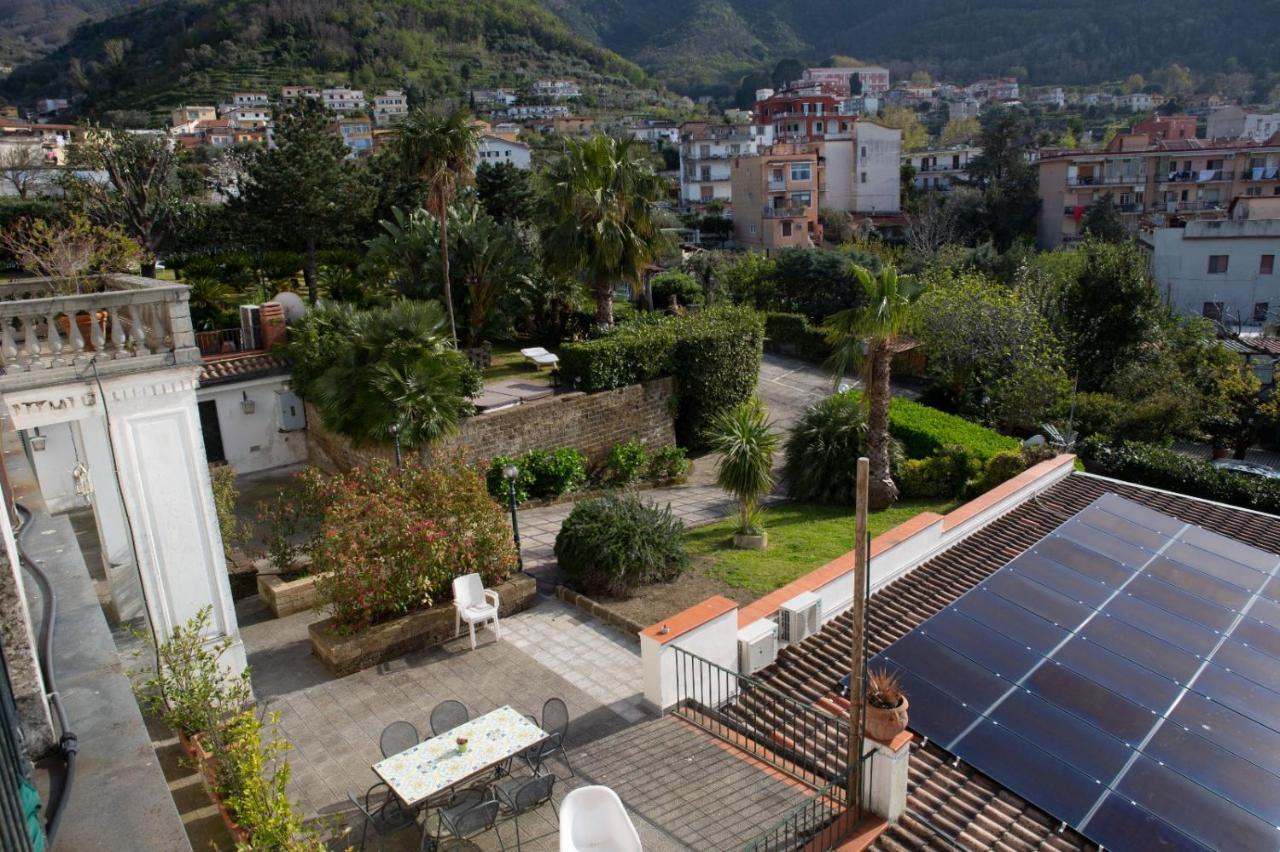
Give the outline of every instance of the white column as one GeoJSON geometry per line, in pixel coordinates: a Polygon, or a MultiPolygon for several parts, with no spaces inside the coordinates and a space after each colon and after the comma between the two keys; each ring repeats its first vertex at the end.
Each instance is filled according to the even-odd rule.
{"type": "Polygon", "coordinates": [[[163,637],[207,605],[212,609],[213,639],[226,635],[234,641],[224,663],[235,673],[242,671],[246,663],[232,600],[196,405],[196,381],[201,368],[193,366],[106,378],[102,382],[103,398],[97,408],[106,417],[138,563],[141,567],[145,597],[157,632],[163,637]]]}
{"type": "Polygon", "coordinates": [[[896,822],[905,810],[908,792],[911,735],[905,733],[900,735],[890,744],[867,738],[866,743],[874,748],[874,753],[864,765],[867,774],[864,780],[867,806],[870,811],[891,823],[896,822]]]}
{"type": "Polygon", "coordinates": [[[93,490],[90,495],[96,527],[101,547],[105,573],[119,620],[130,621],[144,615],[144,603],[123,503],[120,497],[108,435],[103,418],[93,417],[78,421],[73,425],[79,431],[82,456],[88,469],[93,490]]]}

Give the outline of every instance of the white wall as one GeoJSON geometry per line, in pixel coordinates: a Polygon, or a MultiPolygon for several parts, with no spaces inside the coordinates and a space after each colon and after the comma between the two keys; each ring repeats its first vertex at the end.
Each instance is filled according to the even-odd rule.
{"type": "Polygon", "coordinates": [[[1280,220],[1251,220],[1244,222],[1194,222],[1183,228],[1160,228],[1153,233],[1152,271],[1162,296],[1171,307],[1186,314],[1201,316],[1204,302],[1223,302],[1228,318],[1240,318],[1250,325],[1255,303],[1268,302],[1271,311],[1280,310],[1280,263],[1273,262],[1273,273],[1266,275],[1260,274],[1261,256],[1270,253],[1280,262],[1280,220]],[[1210,255],[1228,255],[1228,268],[1225,274],[1208,274],[1208,264],[1210,255]],[[1218,236],[1208,236],[1214,231],[1220,232],[1218,236]],[[1256,237],[1242,235],[1256,232],[1256,237]]]}
{"type": "Polygon", "coordinates": [[[308,458],[305,431],[281,432],[278,411],[280,392],[291,388],[288,377],[274,376],[254,380],[202,388],[196,393],[199,401],[212,400],[216,402],[223,447],[228,463],[239,475],[304,462],[308,458]],[[242,403],[246,398],[254,402],[254,412],[246,415],[242,403]]]}
{"type": "Polygon", "coordinates": [[[49,512],[55,514],[88,505],[86,499],[75,494],[73,470],[83,454],[77,444],[77,438],[69,421],[25,430],[25,434],[43,499],[49,512]],[[42,443],[43,449],[38,448],[42,443]]]}
{"type": "MultiPolygon", "coordinates": [[[[675,648],[679,648],[733,672],[738,672],[737,646],[738,622],[738,609],[735,607],[666,642],[646,633],[640,634],[642,663],[642,674],[645,700],[654,709],[664,712],[686,697],[678,689],[675,648]]],[[[726,689],[733,690],[732,677],[725,680],[726,689]]],[[[719,701],[732,696],[731,692],[715,696],[719,701]]]]}
{"type": "Polygon", "coordinates": [[[825,167],[824,174],[825,190],[820,194],[819,201],[820,209],[847,211],[854,209],[853,162],[854,141],[850,139],[829,139],[824,143],[825,167]]]}
{"type": "Polygon", "coordinates": [[[531,168],[531,152],[527,145],[512,143],[502,139],[485,136],[478,146],[476,166],[486,163],[495,164],[506,162],[526,171],[531,168]]]}
{"type": "Polygon", "coordinates": [[[855,125],[853,173],[854,210],[858,212],[895,213],[900,212],[901,131],[893,128],[886,128],[872,122],[859,122],[855,125]],[[865,172],[866,182],[861,181],[865,172]]]}

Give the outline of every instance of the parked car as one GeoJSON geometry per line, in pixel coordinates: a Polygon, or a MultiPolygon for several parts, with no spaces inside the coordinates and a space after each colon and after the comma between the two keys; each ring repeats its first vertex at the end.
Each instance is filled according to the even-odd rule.
{"type": "Polygon", "coordinates": [[[1280,479],[1280,471],[1270,467],[1257,463],[1232,459],[1217,459],[1210,462],[1215,468],[1251,476],[1256,476],[1269,479],[1280,479]]]}

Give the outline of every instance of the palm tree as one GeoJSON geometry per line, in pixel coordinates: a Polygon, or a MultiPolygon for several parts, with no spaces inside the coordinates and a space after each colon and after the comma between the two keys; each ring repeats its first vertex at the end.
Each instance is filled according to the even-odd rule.
{"type": "Polygon", "coordinates": [[[569,140],[563,157],[551,168],[544,181],[543,213],[546,223],[542,232],[545,259],[551,271],[571,276],[584,275],[597,301],[596,321],[607,326],[613,322],[612,293],[618,281],[639,285],[645,266],[657,256],[667,243],[652,214],[652,205],[663,195],[664,185],[633,140],[620,141],[600,134],[588,140],[569,140]]]}
{"type": "Polygon", "coordinates": [[[717,473],[717,483],[737,498],[740,504],[739,535],[760,535],[757,506],[759,498],[772,488],[774,481],[772,471],[774,458],[780,439],[761,402],[756,396],[737,406],[721,412],[713,422],[709,430],[710,445],[720,456],[717,473]]]}
{"type": "Polygon", "coordinates": [[[457,337],[449,270],[447,210],[458,190],[470,184],[473,179],[479,141],[479,132],[469,110],[461,106],[445,115],[419,106],[404,118],[397,127],[397,138],[400,156],[406,168],[421,179],[427,188],[424,205],[440,223],[440,248],[444,299],[448,317],[451,339],[456,347],[457,337]]]}
{"type": "Polygon", "coordinates": [[[862,266],[855,266],[855,272],[866,292],[867,300],[862,306],[841,311],[829,317],[823,324],[823,330],[835,350],[828,363],[838,383],[847,370],[854,367],[860,368],[867,411],[867,441],[870,477],[868,507],[871,511],[890,507],[897,500],[898,490],[891,477],[890,466],[889,412],[891,368],[895,345],[910,323],[921,288],[916,280],[908,276],[899,276],[894,266],[884,265],[876,276],[862,266]]]}

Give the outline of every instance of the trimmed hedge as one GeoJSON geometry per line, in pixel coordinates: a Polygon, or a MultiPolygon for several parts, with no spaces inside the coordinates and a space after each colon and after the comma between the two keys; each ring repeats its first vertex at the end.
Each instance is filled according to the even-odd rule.
{"type": "Polygon", "coordinates": [[[890,404],[890,432],[901,444],[908,459],[922,459],[937,455],[944,447],[955,445],[963,447],[969,455],[985,465],[986,461],[998,453],[1019,450],[1022,445],[1018,440],[962,418],[908,399],[894,397],[890,404]]]}
{"type": "Polygon", "coordinates": [[[825,361],[832,354],[832,347],[819,327],[812,324],[804,314],[771,312],[765,315],[766,348],[771,352],[817,362],[825,361]]]}
{"type": "Polygon", "coordinates": [[[604,337],[588,341],[566,344],[559,349],[561,381],[576,389],[590,392],[619,388],[672,374],[677,378],[677,436],[682,446],[700,448],[705,445],[703,433],[717,414],[745,401],[754,393],[759,373],[765,333],[763,317],[747,307],[717,307],[686,316],[660,318],[644,317],[616,328],[604,337]]]}
{"type": "Polygon", "coordinates": [[[1081,441],[1078,451],[1089,471],[1147,486],[1171,491],[1272,514],[1280,514],[1280,480],[1271,480],[1218,469],[1207,463],[1156,444],[1133,442],[1111,444],[1098,436],[1081,441]]]}

